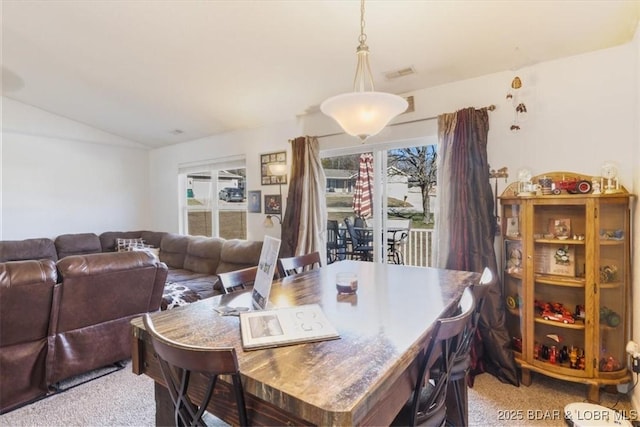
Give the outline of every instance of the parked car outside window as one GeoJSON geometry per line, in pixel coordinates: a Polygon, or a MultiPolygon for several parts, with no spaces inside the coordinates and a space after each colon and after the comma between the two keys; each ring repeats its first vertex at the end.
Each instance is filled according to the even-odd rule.
{"type": "Polygon", "coordinates": [[[238,188],[227,187],[219,191],[219,199],[229,202],[242,202],[244,199],[244,194],[242,190],[238,188]]]}

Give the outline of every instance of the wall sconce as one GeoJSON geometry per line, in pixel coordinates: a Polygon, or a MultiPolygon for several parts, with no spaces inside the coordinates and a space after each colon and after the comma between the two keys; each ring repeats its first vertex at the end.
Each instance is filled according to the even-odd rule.
{"type": "MultiPolygon", "coordinates": [[[[263,224],[264,228],[273,228],[274,226],[273,218],[277,219],[280,224],[282,224],[283,206],[282,189],[282,185],[280,182],[279,186],[280,202],[280,214],[267,214],[263,224]]],[[[287,164],[270,164],[268,167],[271,175],[280,176],[287,175],[287,164]]]]}

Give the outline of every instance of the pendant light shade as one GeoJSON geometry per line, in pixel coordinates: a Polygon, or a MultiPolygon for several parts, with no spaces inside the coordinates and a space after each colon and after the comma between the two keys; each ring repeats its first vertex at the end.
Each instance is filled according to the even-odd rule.
{"type": "Polygon", "coordinates": [[[381,92],[352,92],[334,96],[323,102],[321,106],[321,111],[335,120],[347,134],[358,137],[363,141],[369,137],[377,134],[395,117],[407,109],[407,101],[403,98],[392,94],[381,92]]]}
{"type": "Polygon", "coordinates": [[[363,141],[381,131],[392,119],[406,110],[409,105],[404,98],[393,94],[375,91],[368,58],[369,52],[364,31],[364,0],[361,0],[361,29],[357,51],[357,67],[354,82],[353,92],[336,95],[326,100],[321,104],[320,108],[323,113],[333,118],[343,129],[347,134],[358,137],[363,141]]]}

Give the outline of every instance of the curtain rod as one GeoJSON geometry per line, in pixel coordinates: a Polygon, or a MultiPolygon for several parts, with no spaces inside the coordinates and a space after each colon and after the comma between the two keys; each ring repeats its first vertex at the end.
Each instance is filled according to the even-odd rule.
{"type": "MultiPolygon", "coordinates": [[[[418,119],[395,123],[388,125],[389,127],[394,126],[413,123],[431,120],[436,119],[439,117],[437,116],[434,116],[430,117],[418,119]]],[[[340,135],[345,134],[345,132],[338,132],[336,133],[326,134],[318,136],[316,137],[318,138],[322,138],[340,135]]],[[[490,105],[486,107],[485,108],[489,111],[494,111],[497,107],[493,104],[490,105]]]]}

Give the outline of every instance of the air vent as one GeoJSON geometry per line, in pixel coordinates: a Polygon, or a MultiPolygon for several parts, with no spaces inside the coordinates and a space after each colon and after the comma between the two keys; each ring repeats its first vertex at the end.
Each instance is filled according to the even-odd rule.
{"type": "Polygon", "coordinates": [[[180,129],[175,129],[169,132],[174,135],[179,135],[184,133],[184,131],[180,129]]]}
{"type": "Polygon", "coordinates": [[[407,67],[405,68],[385,73],[385,77],[387,80],[391,80],[407,76],[413,74],[415,74],[415,69],[412,67],[407,67]]]}

